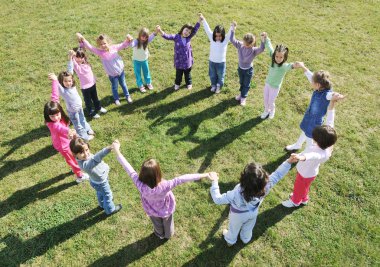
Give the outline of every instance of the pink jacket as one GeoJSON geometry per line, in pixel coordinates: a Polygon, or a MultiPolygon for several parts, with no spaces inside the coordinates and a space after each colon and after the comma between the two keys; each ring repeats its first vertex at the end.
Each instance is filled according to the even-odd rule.
{"type": "MultiPolygon", "coordinates": [[[[68,151],[70,150],[69,146],[70,140],[68,139],[68,135],[69,129],[68,124],[62,119],[58,122],[47,122],[46,124],[49,129],[51,133],[52,142],[55,149],[59,151],[68,151]]],[[[52,83],[52,88],[51,101],[58,102],[59,104],[58,82],[57,80],[53,80],[52,83]]]]}

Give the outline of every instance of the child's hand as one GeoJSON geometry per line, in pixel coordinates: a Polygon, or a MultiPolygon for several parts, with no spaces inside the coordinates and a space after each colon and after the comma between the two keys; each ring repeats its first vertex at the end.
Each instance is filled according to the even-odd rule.
{"type": "Polygon", "coordinates": [[[111,147],[111,149],[117,152],[118,151],[120,151],[120,144],[119,140],[116,139],[112,144],[111,147]]]}
{"type": "Polygon", "coordinates": [[[73,50],[69,50],[68,54],[69,56],[69,58],[71,58],[76,55],[76,52],[73,50]]]}
{"type": "Polygon", "coordinates": [[[213,181],[218,181],[219,178],[217,173],[215,172],[211,172],[208,174],[208,178],[213,181]]]}
{"type": "Polygon", "coordinates": [[[51,74],[48,74],[48,78],[53,81],[53,80],[57,80],[57,76],[53,73],[49,73],[51,74]]]}
{"type": "Polygon", "coordinates": [[[76,32],[76,36],[79,42],[83,42],[85,38],[81,35],[83,34],[77,33],[76,32]]]}
{"type": "Polygon", "coordinates": [[[77,135],[76,131],[74,130],[76,129],[69,129],[68,134],[68,138],[71,139],[75,138],[77,135]]]}
{"type": "Polygon", "coordinates": [[[234,30],[235,30],[237,26],[237,22],[236,21],[232,21],[231,26],[233,29],[234,30]]]}
{"type": "Polygon", "coordinates": [[[199,18],[199,22],[200,22],[204,20],[204,17],[202,13],[198,13],[199,18]]]}
{"type": "Polygon", "coordinates": [[[304,62],[295,62],[294,64],[294,68],[301,68],[305,70],[306,68],[304,62]]]}
{"type": "Polygon", "coordinates": [[[126,39],[127,40],[130,42],[134,39],[133,38],[130,34],[127,34],[126,39]]]}
{"type": "Polygon", "coordinates": [[[161,34],[162,36],[162,30],[160,25],[156,25],[156,32],[161,34]]]}
{"type": "Polygon", "coordinates": [[[261,42],[265,42],[265,41],[267,37],[267,33],[265,32],[263,32],[260,34],[261,38],[261,42]]]}
{"type": "Polygon", "coordinates": [[[336,102],[345,98],[345,96],[339,93],[335,92],[332,94],[332,96],[331,101],[336,102]]]}

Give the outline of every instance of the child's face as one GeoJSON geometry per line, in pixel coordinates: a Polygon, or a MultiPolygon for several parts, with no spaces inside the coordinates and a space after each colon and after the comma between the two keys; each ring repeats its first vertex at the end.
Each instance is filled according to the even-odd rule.
{"type": "Polygon", "coordinates": [[[79,160],[87,160],[90,156],[90,151],[88,147],[88,145],[84,145],[84,151],[75,155],[79,160]]]}
{"type": "Polygon", "coordinates": [[[73,80],[72,76],[65,76],[67,77],[63,77],[63,84],[65,88],[71,88],[73,85],[73,80]]]}
{"type": "Polygon", "coordinates": [[[49,118],[54,122],[60,121],[61,119],[61,114],[59,111],[58,113],[51,115],[49,115],[49,118]]]}
{"type": "Polygon", "coordinates": [[[220,41],[221,43],[222,38],[222,34],[220,33],[215,33],[215,41],[220,41]]]}
{"type": "Polygon", "coordinates": [[[107,50],[108,52],[109,48],[109,45],[107,41],[103,39],[104,40],[100,40],[98,43],[99,48],[103,50],[107,50]]]}
{"type": "Polygon", "coordinates": [[[275,57],[275,61],[277,64],[281,64],[283,62],[285,53],[281,52],[276,52],[275,57]]]}
{"type": "Polygon", "coordinates": [[[78,57],[74,57],[75,61],[79,64],[83,64],[84,62],[84,58],[78,57]]]}
{"type": "Polygon", "coordinates": [[[148,40],[148,36],[144,34],[145,35],[141,35],[139,38],[141,42],[146,42],[148,40]]]}
{"type": "Polygon", "coordinates": [[[182,32],[182,37],[186,38],[191,34],[191,30],[188,28],[184,28],[182,32]]]}

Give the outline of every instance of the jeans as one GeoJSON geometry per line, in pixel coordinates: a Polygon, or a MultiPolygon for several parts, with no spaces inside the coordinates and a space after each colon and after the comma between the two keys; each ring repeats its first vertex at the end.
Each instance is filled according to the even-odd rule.
{"type": "Polygon", "coordinates": [[[237,238],[240,231],[240,238],[243,243],[247,243],[251,240],[252,236],[252,232],[255,225],[258,213],[258,207],[254,212],[239,213],[235,213],[230,210],[229,217],[229,225],[228,234],[224,235],[224,239],[230,244],[234,244],[237,242],[237,238]]]}
{"type": "Polygon", "coordinates": [[[108,180],[100,184],[97,184],[90,180],[90,183],[92,187],[96,190],[97,198],[99,206],[103,208],[106,214],[110,214],[115,210],[115,206],[113,202],[113,197],[111,189],[108,180]]]}
{"type": "Polygon", "coordinates": [[[141,70],[142,70],[144,78],[145,84],[151,84],[151,78],[149,69],[148,60],[143,61],[133,60],[134,70],[135,75],[136,79],[136,83],[139,88],[143,86],[143,83],[141,75],[141,70]]]}
{"type": "Polygon", "coordinates": [[[112,92],[114,100],[119,100],[118,91],[118,82],[122,88],[124,94],[126,98],[130,95],[129,94],[125,79],[125,75],[124,71],[118,76],[109,76],[109,80],[110,80],[112,88],[112,92]]]}
{"type": "Polygon", "coordinates": [[[191,67],[188,69],[176,69],[176,74],[175,83],[176,85],[180,85],[182,81],[182,77],[184,73],[186,85],[191,85],[192,83],[191,71],[191,67]]]}
{"type": "Polygon", "coordinates": [[[246,98],[248,94],[250,87],[251,80],[253,76],[253,67],[251,67],[248,69],[242,69],[239,67],[238,66],[238,70],[240,85],[240,89],[241,96],[242,98],[246,98]]]}
{"type": "Polygon", "coordinates": [[[86,108],[88,112],[91,116],[97,113],[101,108],[100,102],[98,98],[96,87],[96,82],[92,87],[85,89],[81,89],[84,100],[86,108]],[[94,105],[94,109],[93,110],[92,105],[94,105]]]}
{"type": "Polygon", "coordinates": [[[87,122],[84,116],[83,109],[78,110],[80,111],[74,113],[68,112],[68,115],[71,122],[72,122],[75,129],[78,135],[85,140],[88,141],[89,135],[88,137],[88,132],[92,130],[90,126],[87,122]]]}
{"type": "Polygon", "coordinates": [[[224,82],[225,73],[226,69],[226,64],[225,62],[217,63],[210,61],[209,62],[209,73],[211,84],[212,86],[216,86],[218,83],[221,88],[223,86],[224,82]]]}

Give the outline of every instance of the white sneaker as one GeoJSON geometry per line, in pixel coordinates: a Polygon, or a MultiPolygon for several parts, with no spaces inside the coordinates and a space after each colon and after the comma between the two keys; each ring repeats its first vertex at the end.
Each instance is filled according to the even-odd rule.
{"type": "Polygon", "coordinates": [[[92,130],[91,130],[86,133],[89,135],[95,135],[95,132],[92,130]]]}
{"type": "Polygon", "coordinates": [[[240,104],[241,106],[245,106],[246,104],[246,98],[241,98],[240,100],[240,104]]]}
{"type": "Polygon", "coordinates": [[[260,118],[261,116],[261,119],[265,119],[269,114],[269,112],[265,111],[261,114],[260,118]]]}
{"type": "Polygon", "coordinates": [[[190,85],[187,85],[187,89],[190,90],[192,89],[192,84],[188,84],[190,85]]]}
{"type": "Polygon", "coordinates": [[[89,180],[89,175],[87,173],[83,173],[82,176],[83,177],[78,177],[77,176],[76,181],[78,184],[83,182],[87,180],[89,180]]]}
{"type": "Polygon", "coordinates": [[[144,86],[142,86],[139,88],[140,92],[145,93],[146,92],[146,88],[145,90],[144,86]]]}
{"type": "Polygon", "coordinates": [[[147,86],[149,90],[153,90],[154,88],[152,84],[147,84],[147,86]]]}
{"type": "Polygon", "coordinates": [[[105,108],[101,107],[101,109],[99,111],[104,114],[108,112],[107,111],[105,108]]]}
{"type": "MultiPolygon", "coordinates": [[[[228,232],[228,230],[227,229],[223,229],[222,234],[223,232],[223,236],[225,236],[228,232]]],[[[232,244],[231,244],[226,241],[228,247],[229,245],[229,247],[232,246],[234,245],[232,244]]]]}
{"type": "MultiPolygon", "coordinates": [[[[308,204],[309,200],[305,201],[301,201],[301,204],[306,205],[308,204]]],[[[289,196],[289,200],[293,195],[293,193],[292,192],[289,196]]]]}
{"type": "Polygon", "coordinates": [[[282,204],[284,207],[291,208],[298,207],[299,205],[294,204],[292,200],[290,199],[287,200],[282,202],[282,204]]]}
{"type": "Polygon", "coordinates": [[[133,102],[131,97],[129,96],[125,99],[127,99],[127,101],[129,104],[133,102]]]}
{"type": "Polygon", "coordinates": [[[295,144],[289,145],[286,146],[286,150],[290,151],[297,150],[301,149],[301,147],[297,146],[296,142],[295,144]]]}
{"type": "Polygon", "coordinates": [[[270,112],[269,115],[269,119],[273,119],[275,115],[275,110],[274,110],[270,112]]]}
{"type": "Polygon", "coordinates": [[[96,113],[93,115],[94,120],[95,119],[101,118],[100,117],[100,115],[96,113]]]}
{"type": "Polygon", "coordinates": [[[94,139],[94,135],[88,135],[88,141],[90,141],[94,139]]]}
{"type": "Polygon", "coordinates": [[[219,94],[221,90],[220,86],[217,85],[215,92],[217,94],[219,94]]]}
{"type": "Polygon", "coordinates": [[[176,85],[175,83],[174,88],[174,90],[178,90],[180,87],[180,85],[176,85]]]}
{"type": "Polygon", "coordinates": [[[215,84],[214,86],[213,84],[211,87],[211,92],[215,92],[216,88],[215,84]]]}
{"type": "Polygon", "coordinates": [[[240,94],[236,96],[235,95],[235,99],[238,101],[242,100],[241,99],[241,95],[240,94]]]}
{"type": "Polygon", "coordinates": [[[115,100],[115,102],[114,102],[116,106],[120,106],[121,104],[119,100],[115,100]]]}

